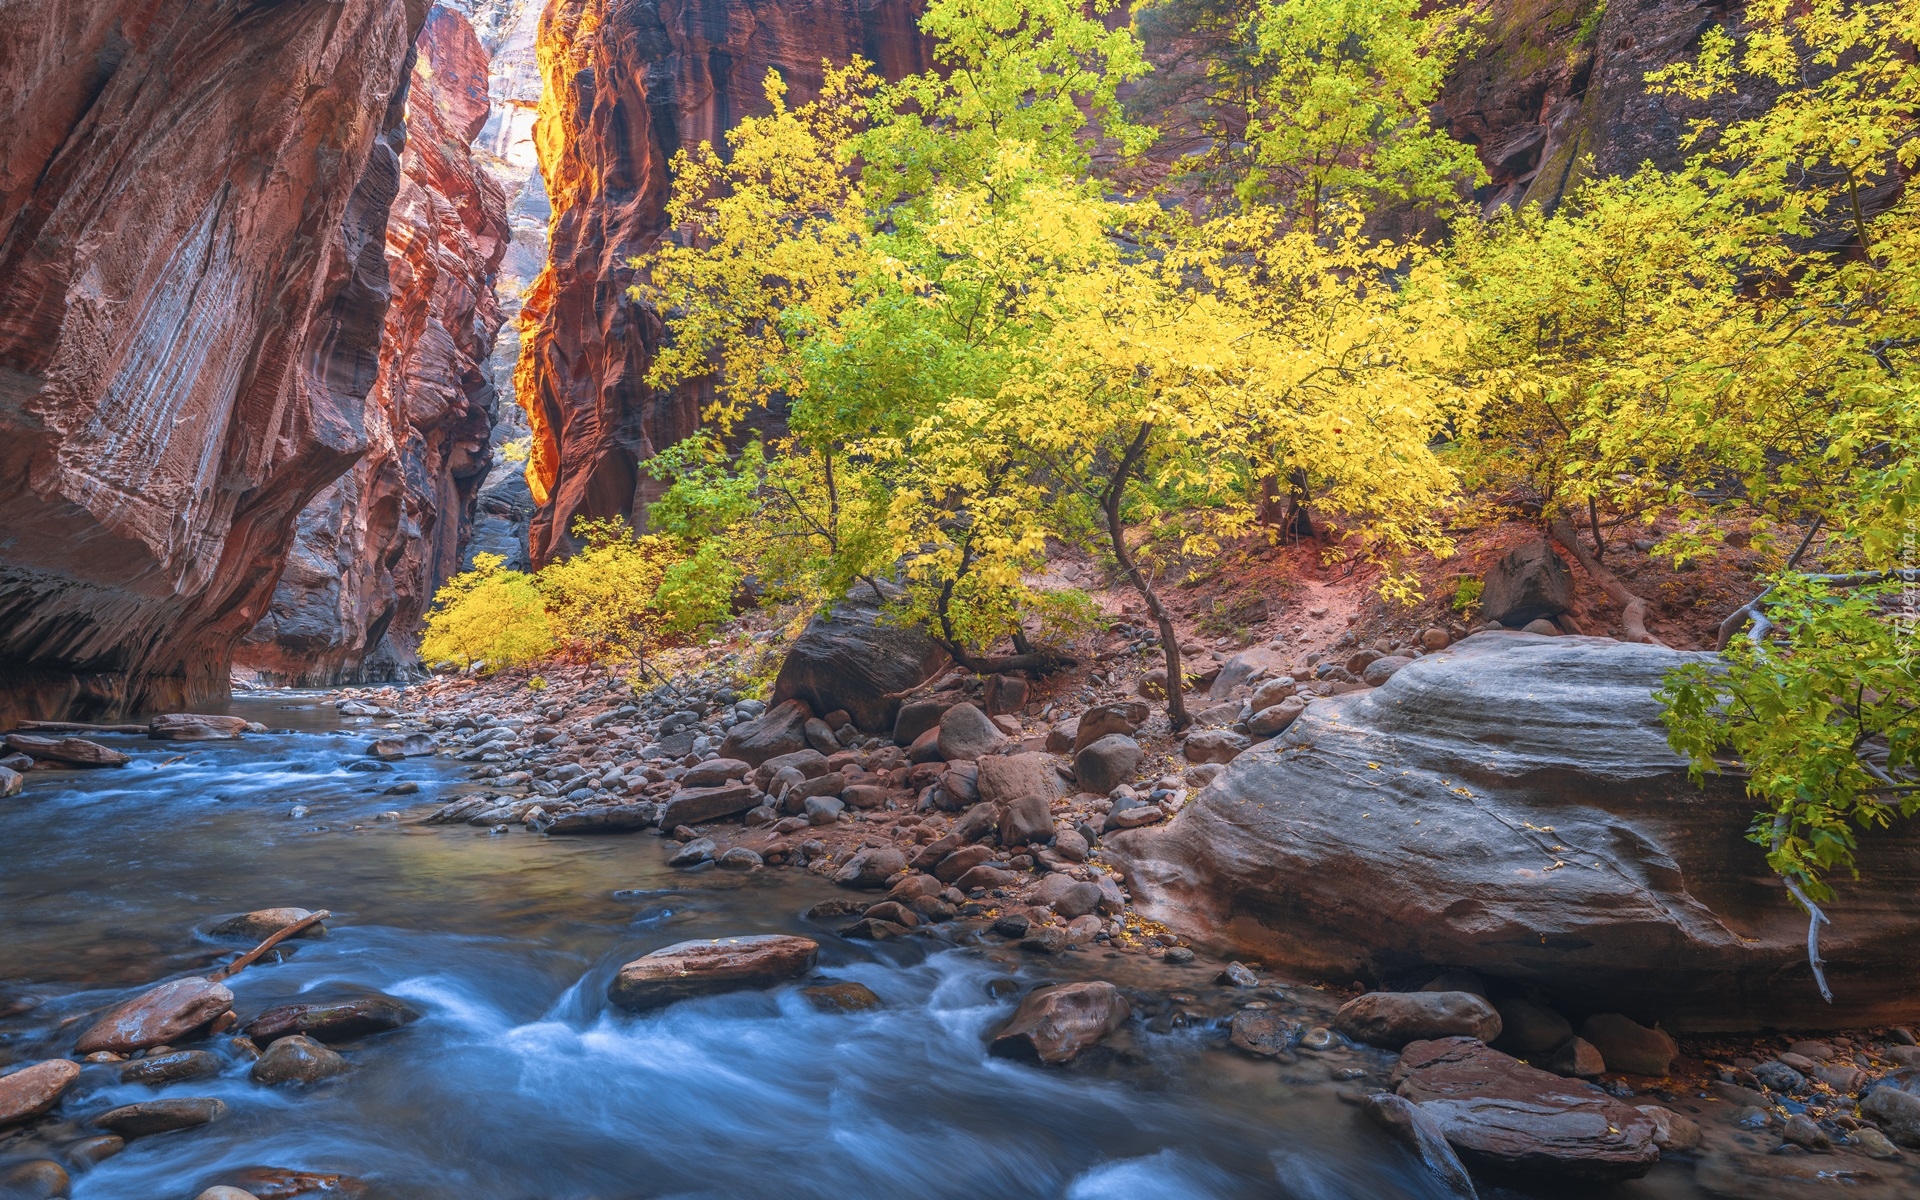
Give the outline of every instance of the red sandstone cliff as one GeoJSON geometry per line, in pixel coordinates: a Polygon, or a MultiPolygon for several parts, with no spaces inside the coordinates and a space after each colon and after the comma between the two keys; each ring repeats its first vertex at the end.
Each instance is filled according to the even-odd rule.
{"type": "Polygon", "coordinates": [[[363,450],[362,401],[373,384],[388,287],[384,221],[398,182],[399,94],[427,0],[262,4],[239,0],[68,0],[8,7],[0,51],[0,514],[0,717],[180,705],[225,693],[231,644],[263,615],[291,540],[296,513],[363,450]]]}
{"type": "Polygon", "coordinates": [[[761,82],[770,66],[784,72],[796,101],[805,102],[820,86],[822,59],[842,64],[858,52],[894,77],[927,67],[929,46],[917,29],[918,0],[550,0],[541,24],[538,54],[547,85],[535,136],[553,212],[549,262],[528,296],[521,316],[522,350],[515,377],[516,400],[527,413],[533,434],[527,480],[540,506],[529,533],[533,558],[541,563],[565,546],[565,531],[576,515],[630,514],[645,485],[636,463],[694,431],[698,406],[691,392],[656,393],[643,382],[662,331],[657,315],[625,297],[632,277],[624,259],[649,247],[664,230],[668,160],[680,146],[715,141],[741,118],[765,110],[761,82]]]}
{"type": "Polygon", "coordinates": [[[270,682],[313,686],[402,676],[414,664],[421,619],[437,587],[458,568],[478,488],[491,459],[488,443],[496,399],[485,365],[503,316],[492,287],[508,238],[504,193],[475,163],[469,148],[489,117],[487,56],[465,16],[436,6],[419,37],[407,104],[400,186],[386,224],[386,256],[393,294],[380,344],[379,373],[364,410],[365,455],[300,513],[295,543],[266,616],[236,651],[235,662],[270,682]]]}

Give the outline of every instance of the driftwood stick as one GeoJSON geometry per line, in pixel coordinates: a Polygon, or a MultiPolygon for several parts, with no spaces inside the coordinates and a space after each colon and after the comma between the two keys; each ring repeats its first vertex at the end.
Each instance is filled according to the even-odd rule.
{"type": "Polygon", "coordinates": [[[231,977],[257,960],[268,951],[280,943],[329,918],[331,914],[328,910],[320,910],[272,934],[255,947],[227,965],[212,972],[207,977],[213,981],[218,982],[231,977]]]}

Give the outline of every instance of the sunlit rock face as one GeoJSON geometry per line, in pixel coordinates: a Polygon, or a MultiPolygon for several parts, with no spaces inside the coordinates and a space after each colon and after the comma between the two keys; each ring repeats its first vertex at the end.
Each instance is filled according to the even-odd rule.
{"type": "Polygon", "coordinates": [[[626,259],[651,247],[664,231],[669,159],[677,149],[719,139],[744,117],[767,111],[761,84],[769,67],[781,70],[796,104],[818,94],[824,59],[841,64],[860,53],[891,78],[927,67],[930,47],[917,28],[917,0],[550,0],[540,22],[537,50],[546,85],[534,131],[552,214],[549,261],[524,302],[514,396],[529,418],[531,441],[526,480],[538,508],[529,531],[531,558],[542,563],[566,547],[566,531],[576,516],[629,514],[648,499],[655,482],[642,476],[637,463],[694,431],[700,402],[694,388],[658,393],[644,382],[663,331],[657,314],[625,295],[634,278],[626,259]]]}
{"type": "Polygon", "coordinates": [[[0,717],[189,705],[225,693],[232,644],[264,615],[307,501],[354,463],[368,442],[362,411],[379,372],[378,348],[387,304],[386,215],[399,187],[404,88],[411,46],[426,16],[426,0],[267,4],[238,0],[63,0],[7,7],[0,47],[0,606],[0,717]]]}
{"type": "Polygon", "coordinates": [[[487,363],[502,316],[493,285],[508,239],[505,197],[497,181],[477,164],[469,148],[489,119],[488,57],[465,16],[436,6],[419,36],[407,105],[400,183],[386,226],[386,256],[393,289],[379,350],[379,373],[366,405],[363,426],[368,451],[348,473],[324,489],[300,515],[295,543],[267,615],[236,652],[236,662],[266,682],[311,686],[404,676],[413,666],[422,617],[438,585],[456,570],[490,458],[489,440],[496,401],[487,363]]]}
{"type": "Polygon", "coordinates": [[[545,265],[550,211],[532,134],[543,86],[537,59],[537,33],[545,0],[470,0],[470,19],[491,57],[489,79],[492,112],[474,146],[475,157],[505,192],[510,233],[508,246],[495,281],[504,321],[487,368],[498,398],[492,441],[496,455],[481,490],[465,557],[483,552],[501,556],[511,568],[525,568],[528,564],[527,531],[535,509],[525,476],[523,451],[531,433],[524,413],[515,402],[513,378],[520,348],[518,321],[524,295],[545,265]]]}

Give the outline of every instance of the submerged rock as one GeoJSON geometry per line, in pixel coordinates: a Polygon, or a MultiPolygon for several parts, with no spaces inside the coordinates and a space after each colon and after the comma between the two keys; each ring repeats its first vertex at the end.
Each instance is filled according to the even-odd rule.
{"type": "Polygon", "coordinates": [[[121,1069],[119,1075],[121,1082],[157,1085],[218,1075],[222,1068],[222,1061],[215,1055],[205,1051],[180,1051],[137,1059],[127,1063],[121,1069]]]}
{"type": "Polygon", "coordinates": [[[80,1075],[80,1065],[65,1059],[52,1059],[35,1063],[0,1077],[0,1128],[43,1114],[55,1105],[62,1094],[80,1075]]]}
{"type": "Polygon", "coordinates": [[[347,1041],[398,1028],[419,1019],[420,1013],[400,1000],[381,994],[335,1002],[279,1006],[265,1011],[244,1027],[246,1035],[261,1043],[300,1033],[327,1043],[347,1041]]]}
{"type": "MultiPolygon", "coordinates": [[[[312,912],[303,908],[284,907],[258,910],[230,918],[213,926],[208,932],[214,936],[244,938],[257,942],[263,940],[282,929],[295,924],[311,916],[312,912]]],[[[323,923],[316,923],[295,936],[299,938],[313,938],[323,936],[326,931],[323,923]]]]}
{"type": "Polygon", "coordinates": [[[616,1004],[635,1011],[661,1007],[689,997],[764,986],[806,974],[816,964],[819,946],[810,939],[788,935],[756,935],[710,940],[686,941],[669,946],[623,965],[609,987],[608,996],[616,1004]]]}
{"type": "Polygon", "coordinates": [[[276,1039],[252,1066],[250,1076],[254,1081],[269,1085],[292,1083],[310,1084],[346,1071],[349,1065],[342,1056],[306,1035],[294,1034],[276,1039]]]}
{"type": "Polygon", "coordinates": [[[139,1102],[110,1110],[94,1118],[92,1124],[127,1139],[198,1127],[219,1119],[228,1110],[223,1102],[213,1098],[178,1098],[139,1102]]]}

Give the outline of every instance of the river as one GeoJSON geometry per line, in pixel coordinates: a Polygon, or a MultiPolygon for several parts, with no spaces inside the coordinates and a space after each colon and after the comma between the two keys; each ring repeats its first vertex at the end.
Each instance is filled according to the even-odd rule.
{"type": "MultiPolygon", "coordinates": [[[[743,1197],[850,1198],[1439,1198],[1448,1194],[1340,1094],[1339,1071],[1383,1081],[1391,1056],[1356,1049],[1277,1066],[1226,1050],[1196,973],[1188,1023],[1165,1012],[1124,1032],[1120,1047],[1066,1069],[1040,1069],[988,1057],[985,1039],[1014,1007],[1004,982],[1100,976],[1147,988],[1114,972],[1141,967],[1093,952],[1041,958],[986,945],[846,942],[801,914],[837,889],[800,872],[675,872],[653,835],[558,839],[416,822],[463,786],[453,761],[414,758],[383,774],[348,771],[368,737],[311,694],[239,698],[230,710],[283,732],[188,746],[103,735],[136,760],[126,769],[32,774],[27,794],[0,804],[0,993],[39,1003],[0,1022],[0,1064],[68,1053],[82,1016],[167,976],[203,971],[242,947],[204,934],[219,917],[275,905],[331,909],[330,932],[231,980],[242,1021],[271,1005],[378,991],[404,998],[425,1015],[414,1025],[342,1047],[352,1071],[311,1087],[263,1088],[222,1036],[203,1044],[229,1059],[221,1076],[155,1088],[118,1082],[116,1066],[89,1066],[60,1109],[74,1118],[158,1095],[219,1097],[229,1112],[210,1127],[143,1138],[75,1177],[72,1200],[186,1200],[244,1166],[341,1172],[369,1181],[369,1200],[732,1200],[743,1197]],[[820,976],[866,983],[885,1003],[860,1015],[817,1012],[793,986],[691,1001],[642,1017],[610,1009],[604,991],[618,965],[673,941],[752,932],[794,932],[822,941],[820,976]],[[419,784],[416,795],[381,794],[402,780],[419,784]]],[[[1612,1198],[1695,1197],[1685,1167],[1667,1165],[1612,1198]]],[[[15,1141],[0,1158],[36,1153],[15,1141]]]]}

